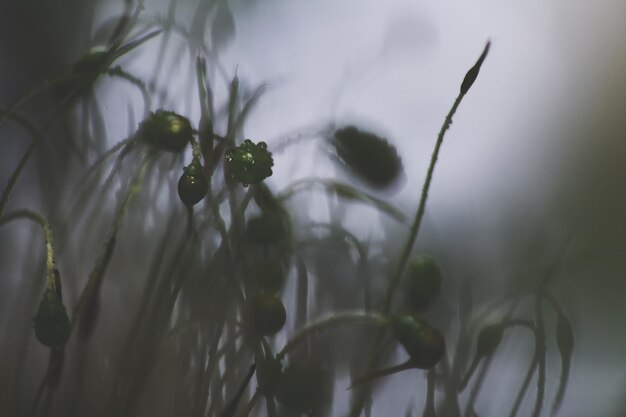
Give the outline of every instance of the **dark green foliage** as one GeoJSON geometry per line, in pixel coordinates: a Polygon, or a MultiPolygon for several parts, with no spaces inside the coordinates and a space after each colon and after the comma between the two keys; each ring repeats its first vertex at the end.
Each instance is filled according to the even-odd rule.
{"type": "Polygon", "coordinates": [[[439,295],[441,291],[442,279],[442,275],[440,269],[434,260],[427,256],[417,256],[409,264],[405,282],[406,296],[409,303],[416,313],[423,313],[431,306],[433,302],[439,295]]]}
{"type": "Polygon", "coordinates": [[[46,289],[39,304],[36,314],[33,320],[35,333],[38,340],[44,345],[51,348],[63,348],[69,339],[70,331],[70,324],[66,309],[55,290],[51,289],[46,289]]]}
{"type": "Polygon", "coordinates": [[[266,245],[273,244],[279,244],[289,237],[288,223],[285,218],[278,212],[269,212],[253,218],[247,222],[246,235],[249,241],[254,243],[266,245]]]}
{"type": "Polygon", "coordinates": [[[392,330],[396,338],[405,349],[411,358],[413,366],[422,369],[428,369],[436,365],[441,359],[445,352],[445,341],[442,334],[436,329],[423,320],[415,318],[409,315],[393,315],[390,319],[392,330]]]}
{"type": "Polygon", "coordinates": [[[560,407],[564,397],[569,377],[575,340],[573,329],[571,323],[565,314],[561,312],[557,315],[556,332],[556,344],[560,355],[561,363],[561,369],[558,387],[552,409],[554,415],[560,407]]]}
{"type": "Polygon", "coordinates": [[[188,119],[171,111],[157,110],[141,123],[138,134],[139,139],[159,149],[177,153],[182,151],[190,141],[193,135],[193,129],[188,119]]]}
{"type": "Polygon", "coordinates": [[[272,153],[268,151],[266,143],[262,141],[255,145],[251,140],[247,139],[239,146],[225,152],[225,167],[230,177],[240,182],[244,185],[257,184],[273,174],[272,170],[273,162],[272,153]]]}
{"type": "Polygon", "coordinates": [[[204,173],[200,164],[197,160],[193,160],[188,166],[184,167],[184,171],[179,180],[178,185],[178,193],[181,200],[186,206],[191,207],[201,201],[206,195],[208,188],[208,183],[204,173]]]}
{"type": "Polygon", "coordinates": [[[257,380],[260,392],[267,396],[271,397],[275,396],[277,391],[282,374],[282,365],[280,361],[272,357],[271,358],[267,358],[258,366],[257,373],[257,380]]]}
{"type": "Polygon", "coordinates": [[[402,173],[402,162],[395,147],[386,140],[372,133],[361,131],[352,125],[335,131],[333,140],[338,156],[347,167],[359,177],[371,186],[377,188],[389,187],[402,173]]]}
{"type": "Polygon", "coordinates": [[[286,321],[286,310],[280,298],[275,295],[266,293],[261,293],[247,301],[246,310],[247,308],[247,324],[251,333],[257,335],[269,336],[275,334],[282,329],[286,321]]]}
{"type": "Polygon", "coordinates": [[[324,367],[317,363],[311,361],[305,362],[295,361],[287,366],[282,375],[279,382],[276,394],[278,401],[288,409],[301,413],[308,413],[315,415],[325,408],[332,399],[332,376],[324,367]]]}
{"type": "Polygon", "coordinates": [[[254,272],[257,282],[262,291],[270,293],[278,293],[283,289],[288,271],[289,268],[288,261],[278,255],[274,257],[266,258],[258,263],[254,272]]]}

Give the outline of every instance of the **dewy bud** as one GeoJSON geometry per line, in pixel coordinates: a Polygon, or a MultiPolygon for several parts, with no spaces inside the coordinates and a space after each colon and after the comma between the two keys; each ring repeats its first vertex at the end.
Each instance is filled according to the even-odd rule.
{"type": "Polygon", "coordinates": [[[178,182],[178,193],[181,200],[186,206],[191,207],[201,201],[206,195],[208,188],[208,182],[200,164],[197,160],[194,160],[186,167],[178,182]]]}
{"type": "Polygon", "coordinates": [[[252,184],[258,184],[273,173],[271,168],[274,164],[271,152],[267,151],[267,144],[261,141],[256,144],[247,138],[241,145],[225,152],[225,167],[228,171],[230,176],[245,185],[252,184]]]}
{"type": "Polygon", "coordinates": [[[478,60],[474,65],[467,73],[461,85],[460,91],[461,95],[465,95],[469,90],[475,81],[479,73],[481,67],[487,55],[490,48],[490,41],[488,41],[481,55],[478,60]]]}

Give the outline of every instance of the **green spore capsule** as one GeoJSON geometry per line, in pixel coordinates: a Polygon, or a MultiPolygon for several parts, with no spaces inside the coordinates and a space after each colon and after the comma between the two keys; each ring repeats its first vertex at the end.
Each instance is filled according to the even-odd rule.
{"type": "Polygon", "coordinates": [[[400,176],[402,172],[402,162],[395,147],[385,139],[371,133],[362,131],[353,126],[349,126],[336,130],[332,142],[337,150],[337,155],[346,167],[372,187],[377,188],[385,188],[393,184],[400,176]]]}
{"type": "Polygon", "coordinates": [[[152,114],[140,124],[138,134],[139,138],[145,142],[159,149],[177,153],[182,151],[191,140],[193,135],[193,129],[188,119],[171,111],[158,110],[152,114]]]}
{"type": "Polygon", "coordinates": [[[62,348],[67,343],[70,333],[70,324],[66,309],[56,293],[53,289],[46,289],[39,304],[36,314],[33,320],[35,334],[38,340],[44,345],[51,348],[62,348]]]}
{"type": "Polygon", "coordinates": [[[247,316],[249,329],[253,334],[265,336],[270,336],[275,334],[282,329],[286,321],[286,310],[280,298],[273,294],[266,293],[262,293],[250,299],[247,303],[247,316]]]}
{"type": "Polygon", "coordinates": [[[245,186],[252,184],[257,184],[273,174],[271,169],[274,164],[271,152],[267,151],[267,146],[265,142],[261,142],[255,144],[247,138],[241,145],[225,152],[225,163],[227,171],[231,177],[240,182],[245,186]]]}
{"type": "Polygon", "coordinates": [[[396,338],[405,349],[411,358],[412,366],[422,369],[429,369],[436,365],[441,359],[445,352],[445,341],[441,333],[436,329],[423,320],[417,319],[409,315],[392,315],[390,321],[392,330],[396,338]]]}
{"type": "Polygon", "coordinates": [[[208,183],[201,166],[199,162],[194,160],[188,166],[184,167],[184,171],[179,180],[178,185],[178,193],[181,200],[186,206],[191,207],[198,203],[206,196],[208,188],[208,183]]]}
{"type": "Polygon", "coordinates": [[[405,283],[405,292],[407,300],[416,313],[424,313],[430,307],[441,292],[442,276],[440,269],[435,261],[431,258],[427,256],[417,256],[409,263],[405,283]]]}

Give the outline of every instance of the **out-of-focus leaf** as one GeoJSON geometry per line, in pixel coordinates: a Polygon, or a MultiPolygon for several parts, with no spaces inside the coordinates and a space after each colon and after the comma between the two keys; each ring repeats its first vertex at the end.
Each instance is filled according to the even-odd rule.
{"type": "Polygon", "coordinates": [[[401,159],[395,147],[386,139],[369,132],[361,131],[352,125],[335,131],[332,141],[337,151],[337,155],[346,167],[369,185],[375,188],[385,188],[393,184],[400,176],[403,170],[401,159]]]}
{"type": "Polygon", "coordinates": [[[405,215],[397,208],[389,203],[346,184],[330,180],[313,178],[307,179],[293,183],[288,189],[279,196],[279,200],[283,200],[289,198],[297,192],[318,186],[322,187],[329,193],[335,194],[338,197],[346,200],[363,203],[373,206],[379,210],[392,217],[401,223],[406,221],[405,215]]]}
{"type": "Polygon", "coordinates": [[[206,29],[210,24],[208,20],[211,11],[213,6],[215,6],[215,0],[199,0],[197,7],[193,15],[193,19],[191,25],[190,34],[200,42],[204,42],[205,32],[206,34],[206,29]]]}
{"type": "Polygon", "coordinates": [[[241,385],[238,389],[236,394],[234,398],[230,401],[224,409],[219,415],[219,417],[231,417],[235,416],[236,409],[238,404],[246,389],[251,379],[255,372],[256,368],[256,364],[253,364],[241,385]]]}
{"type": "Polygon", "coordinates": [[[233,41],[236,34],[236,26],[233,14],[227,0],[223,0],[218,4],[211,29],[211,33],[212,45],[214,49],[220,49],[229,46],[233,41]]]}
{"type": "Polygon", "coordinates": [[[562,403],[567,386],[571,365],[571,361],[575,342],[573,329],[571,323],[567,317],[562,312],[557,315],[556,334],[556,342],[561,360],[561,370],[558,387],[552,409],[552,415],[556,414],[562,403]]]}

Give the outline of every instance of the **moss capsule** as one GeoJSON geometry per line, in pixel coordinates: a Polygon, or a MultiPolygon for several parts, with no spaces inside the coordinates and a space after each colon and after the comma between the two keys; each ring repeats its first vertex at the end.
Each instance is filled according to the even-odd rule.
{"type": "Polygon", "coordinates": [[[149,117],[141,123],[138,134],[140,139],[149,144],[159,149],[174,152],[181,152],[190,141],[193,135],[193,129],[188,119],[171,111],[158,110],[154,113],[151,113],[149,117]]]}
{"type": "Polygon", "coordinates": [[[337,150],[337,155],[345,165],[359,177],[371,186],[378,188],[383,188],[393,184],[399,178],[402,171],[402,162],[395,147],[385,139],[371,133],[362,131],[353,126],[350,126],[336,130],[332,142],[337,150]]]}
{"type": "Polygon", "coordinates": [[[178,182],[178,193],[181,200],[186,206],[191,207],[201,201],[206,195],[208,188],[208,183],[201,166],[199,162],[193,160],[185,169],[178,182]]]}
{"type": "Polygon", "coordinates": [[[252,334],[264,336],[270,336],[275,334],[282,329],[286,321],[286,310],[280,298],[273,294],[266,293],[262,293],[248,300],[247,305],[247,315],[248,325],[252,334]]]}
{"type": "Polygon", "coordinates": [[[416,313],[423,313],[432,305],[435,299],[439,296],[441,291],[442,277],[440,269],[434,260],[427,256],[417,256],[409,263],[406,277],[405,292],[409,305],[413,308],[416,313]]]}
{"type": "Polygon", "coordinates": [[[62,348],[67,343],[70,333],[70,323],[65,307],[54,290],[50,289],[45,289],[33,322],[36,338],[44,345],[51,348],[62,348]]]}
{"type": "Polygon", "coordinates": [[[390,318],[392,330],[396,338],[405,349],[411,358],[413,365],[418,368],[425,369],[429,369],[436,365],[441,359],[445,352],[445,341],[442,335],[438,330],[422,320],[413,317],[409,315],[395,315],[390,318]]]}
{"type": "Polygon", "coordinates": [[[225,152],[225,167],[230,177],[240,182],[246,186],[250,184],[257,184],[273,174],[272,170],[273,162],[272,153],[267,150],[267,146],[265,142],[261,142],[255,144],[247,138],[241,145],[225,152]]]}
{"type": "Polygon", "coordinates": [[[504,330],[504,326],[500,324],[496,324],[492,325],[489,325],[483,328],[478,334],[476,348],[476,356],[491,356],[495,351],[502,341],[504,330]]]}

